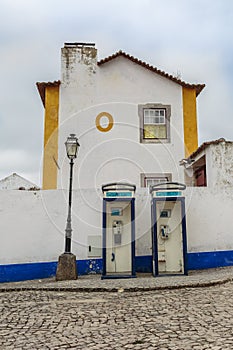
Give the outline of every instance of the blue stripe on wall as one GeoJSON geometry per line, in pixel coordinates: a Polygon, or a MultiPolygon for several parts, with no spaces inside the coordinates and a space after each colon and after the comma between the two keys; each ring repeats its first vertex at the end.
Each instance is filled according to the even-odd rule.
{"type": "MultiPolygon", "coordinates": [[[[57,266],[57,262],[39,262],[37,263],[26,263],[18,264],[0,265],[0,282],[13,282],[26,280],[41,279],[45,278],[54,277],[56,273],[57,266]]],[[[77,261],[78,274],[81,275],[92,273],[102,273],[102,259],[91,259],[87,260],[81,260],[77,261]]]]}
{"type": "MultiPolygon", "coordinates": [[[[11,282],[54,277],[56,273],[57,262],[39,262],[37,263],[9,264],[10,265],[0,265],[0,282],[11,282]]],[[[228,266],[233,266],[233,250],[231,251],[218,251],[210,252],[188,253],[188,270],[195,270],[228,266]]],[[[77,260],[78,275],[82,275],[92,273],[97,273],[101,274],[103,266],[102,259],[89,259],[85,260],[77,260]]],[[[152,272],[152,256],[138,256],[136,259],[136,272],[152,272]]]]}
{"type": "Polygon", "coordinates": [[[228,266],[232,266],[233,264],[233,252],[232,250],[230,251],[222,251],[206,252],[192,253],[188,253],[188,269],[191,270],[195,270],[220,267],[228,266]]]}
{"type": "Polygon", "coordinates": [[[0,265],[0,282],[11,282],[27,280],[47,278],[55,275],[56,271],[57,262],[42,262],[38,263],[30,263],[16,264],[4,265],[0,265]]]}

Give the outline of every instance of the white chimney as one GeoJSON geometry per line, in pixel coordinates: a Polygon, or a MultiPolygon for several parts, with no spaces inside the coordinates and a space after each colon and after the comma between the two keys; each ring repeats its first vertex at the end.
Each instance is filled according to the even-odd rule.
{"type": "Polygon", "coordinates": [[[61,49],[62,53],[61,62],[61,74],[62,84],[67,85],[77,86],[77,84],[83,87],[88,84],[93,84],[93,79],[96,72],[97,62],[97,50],[94,43],[65,43],[63,48],[61,49]]]}

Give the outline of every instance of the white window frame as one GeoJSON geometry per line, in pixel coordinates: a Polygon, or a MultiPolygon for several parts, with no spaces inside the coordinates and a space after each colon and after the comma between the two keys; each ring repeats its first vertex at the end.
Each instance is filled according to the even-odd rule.
{"type": "MultiPolygon", "coordinates": [[[[140,122],[140,143],[171,143],[170,130],[171,105],[166,105],[155,103],[147,103],[149,104],[139,105],[138,107],[138,111],[140,122]],[[144,125],[165,125],[166,127],[166,138],[145,138],[144,135],[144,125]],[[153,119],[153,115],[151,114],[156,114],[156,112],[161,112],[159,111],[163,111],[164,116],[163,120],[158,120],[158,123],[154,118],[154,122],[153,119]],[[150,121],[147,117],[151,117],[150,121]],[[147,114],[149,113],[149,116],[144,115],[147,114]]],[[[162,117],[162,114],[161,116],[158,117],[162,117]]]]}
{"type": "Polygon", "coordinates": [[[144,111],[144,125],[165,125],[166,123],[166,111],[165,109],[151,108],[145,108],[144,111]],[[149,115],[146,115],[147,114],[149,115]],[[157,114],[159,115],[156,115],[157,114]]]}
{"type": "Polygon", "coordinates": [[[170,173],[145,173],[141,174],[141,187],[145,187],[149,188],[150,186],[155,184],[158,183],[171,182],[172,180],[172,174],[170,173]],[[148,184],[147,180],[154,180],[156,181],[152,184],[148,186],[148,184]]]}

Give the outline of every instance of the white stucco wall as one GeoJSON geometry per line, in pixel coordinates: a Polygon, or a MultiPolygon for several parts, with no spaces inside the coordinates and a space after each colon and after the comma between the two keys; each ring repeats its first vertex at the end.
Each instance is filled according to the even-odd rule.
{"type": "Polygon", "coordinates": [[[207,147],[205,151],[206,155],[206,161],[207,181],[207,185],[211,187],[219,186],[217,187],[233,186],[233,142],[221,142],[218,144],[213,144],[207,147]]]}
{"type": "MultiPolygon", "coordinates": [[[[57,261],[58,257],[64,250],[64,236],[67,214],[67,191],[60,190],[35,192],[15,191],[1,191],[0,202],[0,230],[1,234],[0,255],[0,264],[4,264],[49,261],[57,261]]],[[[233,250],[232,229],[232,210],[233,206],[232,187],[221,190],[205,188],[190,188],[185,191],[186,201],[188,252],[199,252],[221,250],[233,250]]],[[[88,255],[88,235],[102,235],[102,194],[100,190],[85,189],[81,191],[76,190],[73,194],[73,202],[72,221],[73,233],[72,252],[80,259],[86,259],[88,255]]],[[[150,196],[145,189],[138,189],[136,197],[136,255],[151,255],[151,238],[150,228],[151,224],[150,211],[150,196]]]]}
{"type": "Polygon", "coordinates": [[[187,228],[188,236],[188,248],[189,252],[215,251],[216,250],[233,250],[233,242],[232,237],[233,233],[232,224],[232,217],[233,199],[232,195],[233,187],[218,188],[196,187],[194,188],[189,188],[185,191],[186,197],[187,228]]]}
{"type": "Polygon", "coordinates": [[[59,152],[58,161],[60,169],[58,173],[58,189],[67,187],[68,170],[67,159],[65,152],[64,142],[70,133],[77,133],[81,147],[75,167],[74,188],[92,188],[99,187],[104,183],[125,180],[140,185],[140,173],[173,173],[173,180],[183,182],[183,170],[179,165],[179,160],[184,157],[183,132],[182,87],[177,84],[150,71],[122,57],[117,58],[101,66],[96,66],[96,57],[84,61],[79,48],[71,48],[72,59],[67,62],[67,50],[63,50],[62,59],[62,79],[60,87],[59,132],[59,152]],[[141,144],[138,111],[138,104],[157,103],[171,105],[171,142],[163,144],[141,144]],[[97,130],[95,122],[97,115],[101,112],[107,112],[111,114],[114,120],[114,127],[108,132],[101,132],[97,130]]]}

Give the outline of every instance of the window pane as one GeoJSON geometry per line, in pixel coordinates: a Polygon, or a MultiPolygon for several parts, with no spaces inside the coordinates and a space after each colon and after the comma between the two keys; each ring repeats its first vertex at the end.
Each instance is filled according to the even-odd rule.
{"type": "Polygon", "coordinates": [[[144,117],[149,116],[149,110],[147,109],[144,110],[144,116],[146,116],[144,117]]]}
{"type": "Polygon", "coordinates": [[[159,119],[159,123],[161,124],[165,124],[165,117],[164,116],[160,116],[159,119]]]}
{"type": "Polygon", "coordinates": [[[146,182],[146,187],[149,187],[156,184],[161,183],[168,182],[168,178],[166,177],[153,177],[149,178],[145,178],[146,182]]]}
{"type": "Polygon", "coordinates": [[[160,110],[160,116],[165,116],[165,110],[160,110]]]}
{"type": "Polygon", "coordinates": [[[167,135],[166,134],[166,125],[144,125],[144,138],[147,139],[159,138],[160,139],[166,139],[167,135]]]}
{"type": "Polygon", "coordinates": [[[150,110],[150,116],[154,116],[155,114],[155,110],[151,109],[150,110]]]}

